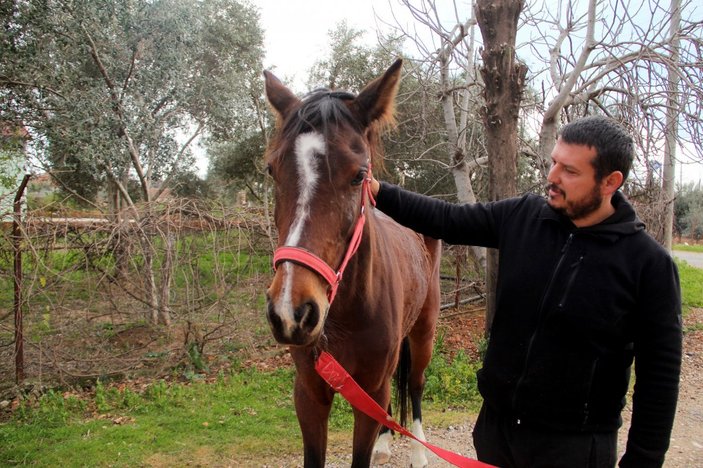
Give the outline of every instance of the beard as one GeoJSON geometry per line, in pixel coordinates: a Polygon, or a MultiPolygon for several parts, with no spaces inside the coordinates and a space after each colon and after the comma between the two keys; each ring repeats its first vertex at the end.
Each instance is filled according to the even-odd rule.
{"type": "Polygon", "coordinates": [[[547,190],[553,190],[559,192],[562,196],[564,200],[565,206],[554,206],[549,198],[548,202],[553,209],[569,218],[572,221],[584,218],[599,209],[602,204],[603,198],[599,190],[598,184],[595,186],[591,193],[578,200],[572,200],[568,199],[564,191],[554,184],[548,184],[547,190]]]}

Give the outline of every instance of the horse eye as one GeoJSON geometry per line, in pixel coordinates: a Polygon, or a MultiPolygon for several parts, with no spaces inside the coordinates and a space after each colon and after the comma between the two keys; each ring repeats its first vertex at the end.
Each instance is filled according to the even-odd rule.
{"type": "Polygon", "coordinates": [[[266,171],[269,176],[272,176],[272,168],[271,164],[268,164],[266,168],[266,171]]]}
{"type": "Polygon", "coordinates": [[[364,180],[367,176],[367,171],[365,170],[360,170],[356,176],[352,181],[352,185],[357,186],[362,184],[364,180]]]}

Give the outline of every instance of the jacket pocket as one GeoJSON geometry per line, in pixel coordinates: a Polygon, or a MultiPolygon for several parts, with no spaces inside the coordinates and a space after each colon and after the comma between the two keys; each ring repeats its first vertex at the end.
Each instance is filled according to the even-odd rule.
{"type": "MultiPolygon", "coordinates": [[[[568,343],[559,348],[547,348],[549,344],[543,344],[543,348],[531,362],[521,386],[518,389],[515,408],[518,415],[523,415],[526,420],[540,421],[549,426],[568,428],[572,430],[579,430],[589,421],[591,398],[598,367],[598,357],[582,353],[568,348],[568,343]],[[561,348],[562,352],[554,352],[561,348]]],[[[563,338],[554,337],[558,340],[563,338]]]]}
{"type": "Polygon", "coordinates": [[[585,400],[583,404],[583,414],[582,425],[586,425],[588,421],[590,413],[590,406],[594,381],[598,364],[598,359],[595,359],[591,364],[589,376],[586,382],[584,397],[585,395],[585,400]]]}

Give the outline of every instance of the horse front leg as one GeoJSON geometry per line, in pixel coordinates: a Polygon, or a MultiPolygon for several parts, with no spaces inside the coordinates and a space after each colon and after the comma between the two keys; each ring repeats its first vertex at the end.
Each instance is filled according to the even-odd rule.
{"type": "MultiPolygon", "coordinates": [[[[371,418],[355,408],[353,410],[354,420],[352,467],[366,468],[370,466],[372,456],[381,425],[371,418]]],[[[370,395],[373,399],[378,402],[381,407],[388,407],[390,400],[390,382],[387,382],[378,392],[370,393],[370,395]]]]}
{"type": "MultiPolygon", "coordinates": [[[[391,457],[391,450],[390,446],[393,439],[393,431],[387,427],[382,426],[378,437],[375,442],[372,454],[372,463],[375,465],[383,465],[389,462],[391,457]]],[[[387,411],[388,415],[392,417],[392,405],[389,403],[387,411]]]]}
{"type": "Polygon", "coordinates": [[[294,394],[295,408],[302,434],[304,449],[304,467],[309,468],[325,467],[328,430],[328,420],[334,395],[331,391],[321,387],[313,390],[309,387],[304,386],[300,378],[296,378],[294,394]]]}

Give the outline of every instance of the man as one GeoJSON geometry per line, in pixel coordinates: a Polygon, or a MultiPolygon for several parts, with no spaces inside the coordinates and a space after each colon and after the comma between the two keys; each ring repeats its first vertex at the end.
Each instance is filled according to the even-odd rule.
{"type": "Polygon", "coordinates": [[[644,231],[644,226],[619,189],[629,173],[634,153],[632,140],[617,123],[602,117],[589,117],[565,125],[552,152],[546,199],[533,195],[484,204],[456,205],[411,193],[389,184],[372,181],[378,208],[413,230],[456,244],[480,245],[499,249],[499,276],[497,285],[496,312],[478,384],[484,401],[473,436],[479,460],[502,467],[613,467],[617,461],[616,444],[633,358],[635,371],[632,421],[620,467],[661,467],[668,447],[678,393],[682,338],[680,292],[677,268],[668,253],[644,231]]]}

